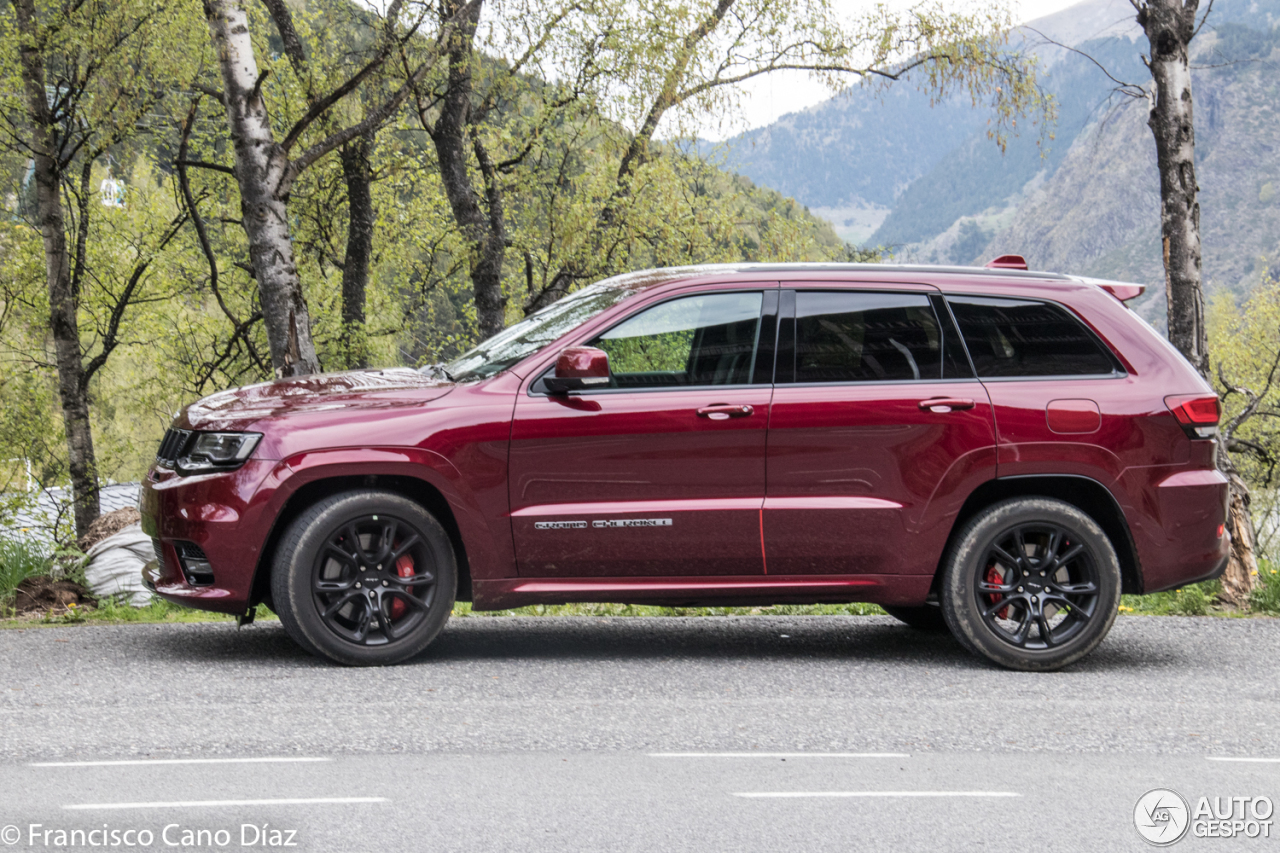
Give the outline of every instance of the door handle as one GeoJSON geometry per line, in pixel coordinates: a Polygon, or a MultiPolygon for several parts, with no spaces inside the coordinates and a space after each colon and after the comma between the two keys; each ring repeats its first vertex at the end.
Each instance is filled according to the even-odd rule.
{"type": "Polygon", "coordinates": [[[923,411],[930,411],[938,413],[961,410],[967,410],[975,407],[974,400],[966,398],[938,397],[920,401],[917,406],[923,411]]]}
{"type": "Polygon", "coordinates": [[[754,414],[754,408],[750,405],[713,404],[696,410],[697,416],[717,420],[725,420],[729,418],[745,417],[754,414]]]}

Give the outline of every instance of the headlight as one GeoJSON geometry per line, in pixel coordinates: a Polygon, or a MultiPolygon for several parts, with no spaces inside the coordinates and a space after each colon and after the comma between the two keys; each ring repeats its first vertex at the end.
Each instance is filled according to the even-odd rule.
{"type": "Polygon", "coordinates": [[[196,433],[185,452],[177,461],[177,469],[184,474],[191,474],[230,470],[240,467],[252,453],[263,435],[256,433],[222,432],[196,433]]]}

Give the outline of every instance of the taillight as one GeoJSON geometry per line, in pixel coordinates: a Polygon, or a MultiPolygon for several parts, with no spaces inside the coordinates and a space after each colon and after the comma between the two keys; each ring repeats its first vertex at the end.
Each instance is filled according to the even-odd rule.
{"type": "Polygon", "coordinates": [[[1220,414],[1220,405],[1218,397],[1213,395],[1175,395],[1165,397],[1166,405],[1175,416],[1189,438],[1206,439],[1216,437],[1220,414]]]}

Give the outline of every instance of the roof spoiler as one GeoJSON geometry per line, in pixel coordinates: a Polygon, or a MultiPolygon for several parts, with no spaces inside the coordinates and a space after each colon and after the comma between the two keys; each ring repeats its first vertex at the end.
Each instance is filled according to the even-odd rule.
{"type": "Polygon", "coordinates": [[[1005,254],[994,259],[985,264],[985,268],[990,269],[1005,269],[1028,270],[1028,264],[1023,256],[1015,254],[1005,254]]]}
{"type": "Polygon", "coordinates": [[[1147,285],[1141,284],[1089,278],[1080,278],[1082,282],[1100,287],[1122,302],[1126,302],[1144,294],[1147,285]]]}

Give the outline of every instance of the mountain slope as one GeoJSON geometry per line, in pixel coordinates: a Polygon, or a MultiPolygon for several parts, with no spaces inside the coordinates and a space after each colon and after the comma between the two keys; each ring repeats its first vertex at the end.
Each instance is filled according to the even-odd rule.
{"type": "MultiPolygon", "coordinates": [[[[1146,46],[1127,0],[1089,0],[1026,26],[1019,32],[1041,60],[1046,87],[1056,95],[1060,112],[1054,138],[1039,149],[1032,134],[1012,140],[1004,155],[985,137],[985,115],[955,102],[931,110],[925,97],[908,90],[878,102],[869,91],[858,90],[729,141],[729,165],[790,195],[830,219],[844,238],[890,245],[900,260],[969,263],[1009,251],[1024,253],[1035,267],[1159,283],[1163,276],[1159,256],[1158,183],[1145,103],[1124,99],[1098,65],[1120,80],[1151,86],[1139,56],[1146,46]],[[841,221],[843,206],[869,208],[866,216],[841,221]],[[1047,40],[1077,47],[1070,51],[1047,40]]],[[[1280,32],[1280,0],[1216,0],[1209,23],[1197,38],[1194,51],[1197,135],[1206,281],[1210,287],[1248,288],[1280,252],[1280,32]]],[[[1158,285],[1148,295],[1143,311],[1156,319],[1164,313],[1158,285]]]]}
{"type": "MultiPolygon", "coordinates": [[[[1196,59],[1206,65],[1216,52],[1241,54],[1245,44],[1255,61],[1198,71],[1193,82],[1197,108],[1197,176],[1200,187],[1203,268],[1208,289],[1223,287],[1243,293],[1266,271],[1280,272],[1280,94],[1276,61],[1280,58],[1280,30],[1267,33],[1226,26],[1207,39],[1196,59]]],[[[1011,224],[965,261],[974,261],[1008,251],[1023,252],[1038,268],[1067,270],[1102,277],[1138,280],[1155,284],[1139,307],[1152,320],[1163,317],[1163,270],[1159,250],[1159,192],[1153,144],[1146,123],[1146,102],[1132,101],[1118,108],[1110,121],[1097,123],[1073,148],[1055,175],[1020,206],[1011,224]]]]}

